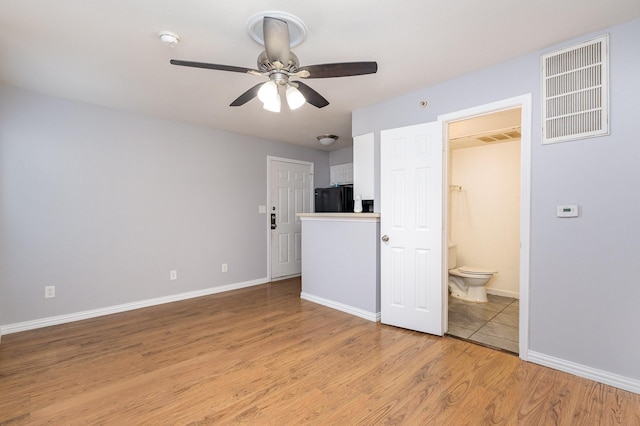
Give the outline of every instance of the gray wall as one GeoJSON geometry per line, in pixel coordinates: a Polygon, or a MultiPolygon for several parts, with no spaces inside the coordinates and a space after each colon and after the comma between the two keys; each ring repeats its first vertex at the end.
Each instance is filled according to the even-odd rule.
{"type": "Polygon", "coordinates": [[[640,198],[636,187],[640,181],[640,150],[638,142],[638,97],[640,93],[640,52],[637,47],[640,36],[640,20],[610,28],[611,132],[610,136],[587,139],[546,146],[541,146],[540,54],[587,40],[604,32],[593,34],[494,66],[444,83],[417,91],[353,113],[353,135],[436,120],[440,115],[528,93],[533,93],[533,115],[530,308],[529,350],[633,379],[640,380],[640,341],[637,337],[640,326],[640,271],[636,267],[640,253],[640,198]],[[582,216],[573,220],[555,218],[555,207],[560,204],[579,204],[582,216]],[[427,100],[430,106],[426,109],[419,106],[420,100],[427,100]]]}
{"type": "Polygon", "coordinates": [[[302,228],[304,237],[302,243],[303,256],[308,260],[303,262],[302,291],[308,295],[334,302],[364,311],[371,317],[375,318],[380,311],[379,258],[379,222],[331,219],[332,220],[303,220],[302,228]]]}
{"type": "Polygon", "coordinates": [[[329,153],[329,165],[331,166],[352,163],[353,161],[353,146],[348,146],[350,147],[343,148],[339,150],[331,151],[329,153]]]}
{"type": "Polygon", "coordinates": [[[266,205],[267,155],[314,162],[316,186],[329,186],[329,156],[327,152],[136,115],[130,113],[54,98],[0,85],[0,324],[4,325],[226,285],[264,279],[267,275],[267,214],[258,214],[258,205],[266,205]],[[43,299],[45,285],[56,285],[56,299],[43,299]],[[178,269],[178,281],[168,281],[171,269],[178,269]],[[221,273],[221,263],[228,263],[229,273],[221,273]]]}

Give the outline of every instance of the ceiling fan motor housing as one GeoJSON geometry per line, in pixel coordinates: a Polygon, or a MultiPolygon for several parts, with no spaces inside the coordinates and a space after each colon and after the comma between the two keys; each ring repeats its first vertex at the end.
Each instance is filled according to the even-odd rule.
{"type": "MultiPolygon", "coordinates": [[[[267,56],[266,51],[262,51],[257,60],[257,65],[258,69],[262,72],[269,72],[277,68],[275,64],[271,62],[267,56]]],[[[282,64],[281,70],[286,71],[290,73],[294,73],[297,71],[299,62],[297,56],[292,52],[290,52],[289,59],[287,64],[282,64]]]]}
{"type": "Polygon", "coordinates": [[[286,74],[282,72],[276,71],[272,73],[271,73],[269,77],[271,81],[275,82],[278,86],[284,86],[288,83],[289,79],[287,74],[286,74]]]}

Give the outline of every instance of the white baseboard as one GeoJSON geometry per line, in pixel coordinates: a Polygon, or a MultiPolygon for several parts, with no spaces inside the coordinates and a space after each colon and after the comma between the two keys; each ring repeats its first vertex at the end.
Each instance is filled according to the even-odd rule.
{"type": "Polygon", "coordinates": [[[511,291],[510,290],[494,289],[488,287],[486,288],[487,294],[489,294],[512,298],[519,299],[519,292],[511,291]]]}
{"type": "Polygon", "coordinates": [[[633,393],[640,394],[640,380],[633,379],[571,362],[533,351],[528,351],[528,361],[571,374],[628,391],[633,393]]]}
{"type": "Polygon", "coordinates": [[[268,283],[269,279],[267,277],[259,279],[226,285],[161,297],[102,308],[62,315],[0,326],[0,336],[3,335],[61,324],[113,314],[148,307],[205,296],[252,286],[268,283]]]}
{"type": "Polygon", "coordinates": [[[323,298],[309,294],[301,291],[300,298],[309,301],[334,309],[353,315],[357,316],[370,321],[375,322],[380,321],[380,312],[376,313],[367,311],[357,308],[338,302],[333,301],[323,298]]]}

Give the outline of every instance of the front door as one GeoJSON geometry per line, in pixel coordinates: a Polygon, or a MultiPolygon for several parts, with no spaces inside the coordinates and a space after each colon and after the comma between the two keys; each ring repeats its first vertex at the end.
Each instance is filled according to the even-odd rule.
{"type": "Polygon", "coordinates": [[[446,329],[444,305],[443,264],[443,147],[441,121],[381,131],[381,323],[443,336],[446,329]]]}
{"type": "Polygon", "coordinates": [[[312,163],[281,159],[270,159],[269,163],[270,183],[270,202],[269,211],[270,227],[271,279],[277,279],[301,274],[301,222],[296,213],[310,212],[313,189],[312,163]]]}

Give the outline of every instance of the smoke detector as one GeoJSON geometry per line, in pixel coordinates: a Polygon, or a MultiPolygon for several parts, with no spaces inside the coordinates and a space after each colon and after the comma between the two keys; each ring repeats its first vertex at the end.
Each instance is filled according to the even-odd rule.
{"type": "Polygon", "coordinates": [[[180,37],[176,34],[172,32],[168,31],[163,31],[158,34],[158,35],[162,43],[171,47],[172,47],[176,46],[179,42],[180,41],[180,37]]]}

